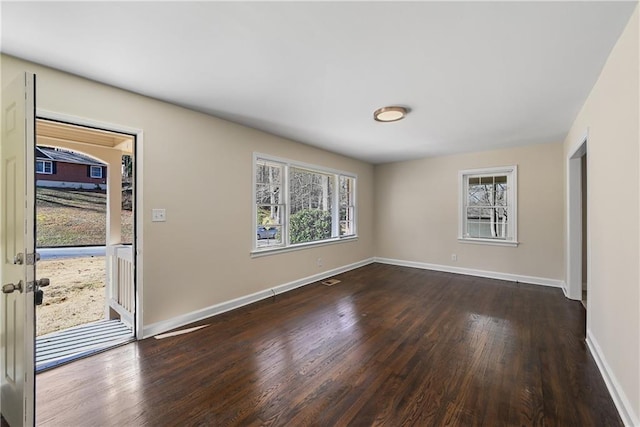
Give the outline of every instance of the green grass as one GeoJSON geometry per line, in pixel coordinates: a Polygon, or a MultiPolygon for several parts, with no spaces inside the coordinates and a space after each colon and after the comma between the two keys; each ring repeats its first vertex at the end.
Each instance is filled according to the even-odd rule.
{"type": "MultiPolygon", "coordinates": [[[[106,193],[101,191],[43,188],[36,188],[36,247],[76,246],[85,245],[105,245],[106,237],[106,193]]],[[[131,211],[123,210],[121,217],[123,243],[132,243],[132,224],[133,216],[131,211]]]]}

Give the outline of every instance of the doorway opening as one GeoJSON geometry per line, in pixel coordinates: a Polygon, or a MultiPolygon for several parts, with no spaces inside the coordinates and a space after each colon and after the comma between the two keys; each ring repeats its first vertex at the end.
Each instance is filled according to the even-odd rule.
{"type": "Polygon", "coordinates": [[[567,226],[568,234],[567,257],[567,297],[582,302],[586,310],[588,306],[589,260],[588,205],[588,175],[587,138],[586,134],[579,141],[575,148],[569,152],[567,167],[568,178],[567,205],[567,226]]]}
{"type": "Polygon", "coordinates": [[[37,279],[48,278],[51,284],[45,290],[42,303],[36,307],[36,340],[35,353],[36,373],[133,340],[135,336],[136,291],[134,273],[135,178],[133,174],[135,157],[135,136],[116,132],[45,119],[39,117],[36,122],[36,248],[41,257],[36,268],[37,279]]]}

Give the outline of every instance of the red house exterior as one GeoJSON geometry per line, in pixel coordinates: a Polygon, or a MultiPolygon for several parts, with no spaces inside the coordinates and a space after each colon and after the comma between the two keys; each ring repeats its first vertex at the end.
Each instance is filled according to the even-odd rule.
{"type": "Polygon", "coordinates": [[[99,189],[106,190],[107,178],[107,165],[100,161],[85,155],[64,149],[40,146],[36,146],[36,185],[40,187],[53,187],[82,189],[99,189]]]}

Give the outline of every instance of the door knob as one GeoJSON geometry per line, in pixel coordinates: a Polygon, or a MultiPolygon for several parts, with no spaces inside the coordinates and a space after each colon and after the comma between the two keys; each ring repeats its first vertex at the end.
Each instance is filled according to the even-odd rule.
{"type": "Polygon", "coordinates": [[[14,283],[7,284],[2,287],[2,292],[7,294],[12,293],[17,290],[18,291],[22,292],[23,291],[22,286],[22,281],[20,281],[16,284],[12,284],[14,283]]]}

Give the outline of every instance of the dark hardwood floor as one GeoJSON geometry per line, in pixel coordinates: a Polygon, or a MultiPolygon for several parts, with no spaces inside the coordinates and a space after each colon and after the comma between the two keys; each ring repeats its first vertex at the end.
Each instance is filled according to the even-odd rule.
{"type": "Polygon", "coordinates": [[[130,344],[37,375],[37,420],[39,425],[64,426],[208,425],[367,426],[371,425],[464,426],[618,426],[623,425],[584,341],[584,310],[580,302],[567,300],[558,289],[378,264],[374,264],[337,276],[342,282],[331,287],[315,284],[200,322],[209,326],[194,332],[159,340],[153,338],[130,344]]]}

